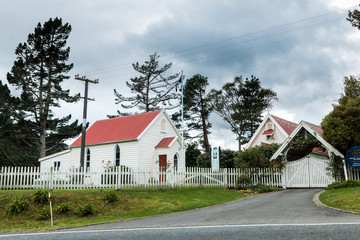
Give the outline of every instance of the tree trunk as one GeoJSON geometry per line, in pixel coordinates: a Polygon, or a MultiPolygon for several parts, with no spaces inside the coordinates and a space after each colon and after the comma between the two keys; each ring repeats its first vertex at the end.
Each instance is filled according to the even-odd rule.
{"type": "Polygon", "coordinates": [[[203,116],[202,117],[202,122],[203,136],[204,140],[203,138],[203,146],[205,150],[205,152],[209,152],[208,153],[210,152],[210,147],[208,139],[208,132],[206,126],[206,122],[203,116]]]}
{"type": "Polygon", "coordinates": [[[46,129],[41,129],[40,136],[40,142],[39,157],[41,158],[46,156],[46,129]]]}
{"type": "Polygon", "coordinates": [[[238,139],[237,137],[238,143],[238,148],[239,150],[237,151],[241,152],[242,151],[241,148],[241,144],[242,146],[241,141],[241,135],[238,135],[238,139]]]}

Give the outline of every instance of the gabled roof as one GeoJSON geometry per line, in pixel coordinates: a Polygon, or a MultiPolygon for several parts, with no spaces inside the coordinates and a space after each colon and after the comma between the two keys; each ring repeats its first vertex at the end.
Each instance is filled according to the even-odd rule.
{"type": "MultiPolygon", "coordinates": [[[[284,135],[286,137],[287,137],[297,128],[299,124],[289,121],[271,114],[267,114],[262,122],[259,126],[257,130],[247,144],[246,147],[247,149],[252,144],[255,139],[260,133],[259,131],[263,128],[268,119],[270,119],[275,125],[284,135]]],[[[304,122],[311,128],[321,135],[322,136],[323,135],[323,131],[320,126],[318,126],[309,122],[303,121],[304,122]]],[[[270,135],[272,134],[274,130],[266,130],[261,134],[264,135],[270,135]]]]}
{"type": "Polygon", "coordinates": [[[175,137],[166,137],[168,138],[163,138],[157,145],[157,146],[154,147],[156,148],[162,148],[169,147],[171,144],[175,139],[175,137]]]}
{"type": "Polygon", "coordinates": [[[267,114],[249,141],[246,146],[246,148],[249,148],[253,142],[260,133],[260,131],[264,126],[268,119],[270,119],[275,125],[277,130],[278,128],[282,134],[286,137],[296,128],[297,124],[286,120],[276,116],[269,114],[267,114]]]}
{"type": "Polygon", "coordinates": [[[315,131],[321,135],[322,137],[323,135],[323,129],[319,126],[309,122],[305,121],[302,122],[304,122],[309,126],[315,131]]]}
{"type": "Polygon", "coordinates": [[[342,154],[330,144],[322,137],[322,130],[318,133],[319,128],[320,127],[313,124],[309,124],[309,123],[305,121],[301,121],[299,125],[296,128],[287,138],[284,142],[277,150],[270,159],[270,161],[274,160],[275,159],[286,150],[292,139],[299,133],[301,129],[304,129],[315,137],[326,149],[329,154],[333,153],[334,154],[343,158],[344,158],[343,154],[342,154]]]}
{"type": "Polygon", "coordinates": [[[279,126],[288,134],[286,135],[290,135],[292,131],[296,128],[298,124],[295,123],[281,118],[273,115],[270,116],[279,124],[279,126]]]}
{"type": "MultiPolygon", "coordinates": [[[[119,117],[96,121],[86,132],[86,145],[114,142],[121,141],[136,140],[147,128],[150,124],[162,111],[158,109],[158,111],[149,112],[128,116],[119,117]]],[[[81,146],[81,136],[70,146],[72,147],[81,146]]]]}

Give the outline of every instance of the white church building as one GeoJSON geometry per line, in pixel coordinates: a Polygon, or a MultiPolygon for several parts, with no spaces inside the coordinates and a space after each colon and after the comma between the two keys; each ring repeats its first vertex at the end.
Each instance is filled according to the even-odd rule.
{"type": "Polygon", "coordinates": [[[185,170],[185,158],[181,153],[181,135],[172,122],[167,113],[162,109],[157,111],[149,112],[128,116],[119,117],[102,120],[97,121],[87,129],[86,133],[85,152],[83,163],[80,163],[81,141],[81,135],[75,142],[69,146],[69,149],[39,159],[41,169],[48,169],[53,166],[54,171],[64,170],[65,171],[83,166],[89,171],[99,171],[106,169],[110,166],[123,166],[135,170],[157,170],[161,167],[173,168],[180,170],[185,170]]]}

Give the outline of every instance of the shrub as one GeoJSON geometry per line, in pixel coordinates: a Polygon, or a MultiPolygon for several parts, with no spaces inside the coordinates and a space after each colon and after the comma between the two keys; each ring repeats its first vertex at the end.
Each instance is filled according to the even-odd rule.
{"type": "Polygon", "coordinates": [[[210,153],[203,153],[199,155],[198,154],[197,161],[197,166],[203,168],[210,168],[211,166],[210,157],[210,153]]]}
{"type": "Polygon", "coordinates": [[[34,203],[43,203],[48,202],[48,199],[49,195],[48,197],[49,191],[46,189],[42,190],[39,190],[35,191],[33,195],[33,199],[34,203]]]}
{"type": "Polygon", "coordinates": [[[353,180],[349,179],[349,180],[341,182],[336,182],[328,185],[326,189],[328,190],[335,189],[344,188],[355,187],[360,186],[360,180],[353,180]]]}
{"type": "Polygon", "coordinates": [[[247,189],[251,187],[252,181],[249,175],[245,174],[241,174],[237,180],[236,187],[237,185],[237,189],[247,189]]]}
{"type": "Polygon", "coordinates": [[[198,148],[198,144],[196,142],[192,142],[187,146],[185,155],[186,163],[186,167],[196,167],[198,166],[197,161],[198,156],[202,154],[198,148]]]}
{"type": "Polygon", "coordinates": [[[115,202],[117,200],[117,196],[115,192],[109,192],[104,196],[106,197],[104,197],[107,202],[110,203],[115,202]]]}
{"type": "Polygon", "coordinates": [[[274,187],[268,186],[264,184],[259,183],[255,185],[254,188],[258,193],[261,193],[274,191],[277,189],[274,187]]]}
{"type": "Polygon", "coordinates": [[[340,182],[345,180],[345,177],[343,165],[343,159],[340,157],[333,154],[330,158],[330,162],[328,170],[330,171],[332,175],[335,180],[340,182]]]}
{"type": "Polygon", "coordinates": [[[13,214],[17,214],[22,212],[26,210],[29,204],[29,202],[25,200],[19,199],[21,198],[15,198],[7,207],[7,209],[8,213],[13,214]]]}
{"type": "Polygon", "coordinates": [[[36,212],[36,220],[46,220],[50,218],[50,210],[47,208],[45,208],[36,212]]]}
{"type": "Polygon", "coordinates": [[[221,149],[220,156],[221,161],[220,162],[220,167],[223,168],[235,168],[235,160],[234,162],[235,157],[239,154],[237,153],[239,152],[231,150],[227,149],[221,149]]]}
{"type": "Polygon", "coordinates": [[[80,216],[85,216],[93,214],[94,208],[90,203],[89,203],[82,205],[78,206],[77,211],[80,216]]]}
{"type": "Polygon", "coordinates": [[[57,205],[55,209],[56,213],[61,214],[69,211],[70,209],[70,203],[59,203],[61,204],[57,205]]]}
{"type": "Polygon", "coordinates": [[[282,165],[281,161],[276,162],[276,166],[275,163],[270,163],[269,159],[271,158],[271,157],[279,147],[281,145],[273,143],[275,144],[256,146],[238,153],[238,154],[235,158],[235,166],[238,168],[254,168],[277,167],[282,167],[282,165]]]}

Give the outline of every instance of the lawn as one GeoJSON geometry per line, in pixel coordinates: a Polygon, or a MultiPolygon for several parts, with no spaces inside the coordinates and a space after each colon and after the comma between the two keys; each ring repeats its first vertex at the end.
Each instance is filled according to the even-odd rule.
{"type": "Polygon", "coordinates": [[[359,186],[357,187],[341,188],[337,189],[329,190],[321,194],[319,198],[321,202],[327,205],[332,207],[350,211],[359,212],[360,214],[360,188],[359,186]]]}
{"type": "Polygon", "coordinates": [[[46,212],[49,207],[49,203],[34,203],[34,196],[35,190],[18,190],[0,191],[0,214],[3,218],[0,222],[0,231],[20,231],[29,230],[34,231],[55,228],[68,227],[119,220],[124,220],[139,217],[175,212],[204,207],[244,198],[246,196],[236,191],[226,189],[214,188],[164,188],[162,189],[140,189],[118,190],[54,190],[52,193],[52,203],[54,211],[54,227],[50,227],[50,220],[38,220],[40,211],[46,212]],[[10,214],[8,210],[9,206],[15,198],[24,200],[28,202],[27,209],[23,212],[15,214],[10,214]],[[79,216],[78,210],[79,206],[83,206],[88,203],[93,207],[93,214],[85,216],[79,216]],[[62,203],[69,203],[70,209],[64,213],[57,213],[56,210],[62,203]],[[110,203],[104,198],[109,193],[116,194],[116,201],[110,203]]]}

